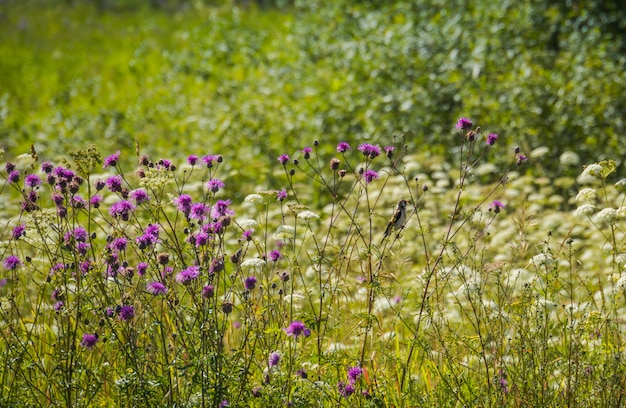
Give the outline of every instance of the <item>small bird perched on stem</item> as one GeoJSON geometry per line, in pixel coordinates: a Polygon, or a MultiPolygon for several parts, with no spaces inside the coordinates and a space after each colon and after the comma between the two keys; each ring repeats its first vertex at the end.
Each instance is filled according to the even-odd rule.
{"type": "Polygon", "coordinates": [[[406,220],[406,211],[407,201],[403,199],[400,199],[397,204],[393,215],[386,229],[383,237],[381,243],[384,241],[393,230],[398,230],[402,229],[406,220]]]}

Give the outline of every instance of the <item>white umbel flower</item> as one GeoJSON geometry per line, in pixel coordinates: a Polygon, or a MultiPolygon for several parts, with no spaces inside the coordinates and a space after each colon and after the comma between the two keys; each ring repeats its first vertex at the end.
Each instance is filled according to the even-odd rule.
{"type": "Polygon", "coordinates": [[[594,203],[597,197],[597,193],[595,189],[591,188],[584,188],[577,194],[576,199],[579,202],[594,203]]]}
{"type": "Polygon", "coordinates": [[[596,222],[605,223],[609,224],[614,222],[616,220],[617,216],[617,212],[615,209],[611,208],[606,208],[597,213],[594,218],[596,222]]]}
{"type": "Polygon", "coordinates": [[[587,217],[595,213],[596,209],[595,205],[589,204],[583,204],[574,211],[574,215],[580,217],[587,217]]]}
{"type": "Polygon", "coordinates": [[[309,221],[313,219],[318,219],[320,218],[319,215],[307,210],[306,210],[299,213],[298,213],[297,217],[306,220],[304,221],[309,221]]]}

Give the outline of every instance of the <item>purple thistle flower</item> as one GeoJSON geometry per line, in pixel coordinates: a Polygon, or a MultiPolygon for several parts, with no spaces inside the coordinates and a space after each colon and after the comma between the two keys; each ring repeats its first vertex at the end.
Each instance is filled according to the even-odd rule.
{"type": "Polygon", "coordinates": [[[234,211],[227,208],[231,204],[231,200],[217,200],[217,201],[213,207],[211,214],[213,218],[217,219],[218,218],[225,216],[229,216],[234,215],[234,211]]]}
{"type": "Polygon", "coordinates": [[[270,252],[268,256],[269,258],[272,262],[276,262],[280,259],[281,255],[281,254],[278,250],[274,250],[270,252]]]}
{"type": "Polygon", "coordinates": [[[144,276],[146,273],[148,268],[148,264],[144,262],[139,262],[141,263],[137,264],[136,269],[139,276],[144,276]]]}
{"type": "Polygon", "coordinates": [[[12,234],[13,239],[17,240],[23,236],[25,235],[26,226],[23,224],[13,227],[12,234]]]}
{"type": "Polygon", "coordinates": [[[92,206],[97,209],[98,208],[99,208],[101,201],[102,203],[103,197],[99,195],[93,195],[89,201],[91,206],[92,206]]]}
{"type": "Polygon", "coordinates": [[[373,159],[376,157],[380,155],[381,151],[380,147],[376,145],[365,143],[366,144],[361,144],[358,148],[359,151],[365,156],[370,157],[368,158],[373,159]]]}
{"type": "Polygon", "coordinates": [[[363,175],[366,181],[366,184],[370,184],[374,179],[378,179],[379,176],[378,176],[377,172],[371,169],[366,171],[365,171],[363,175]]]}
{"type": "Polygon", "coordinates": [[[131,213],[135,210],[136,206],[129,201],[123,200],[110,205],[109,212],[112,217],[116,218],[120,218],[125,221],[128,221],[131,213]]]}
{"type": "Polygon", "coordinates": [[[91,266],[91,262],[88,260],[84,260],[86,261],[81,262],[79,266],[79,269],[82,274],[85,275],[89,272],[91,266]]]}
{"type": "Polygon", "coordinates": [[[117,175],[110,177],[106,179],[105,184],[110,191],[113,192],[121,192],[122,190],[122,184],[123,180],[121,176],[117,175]]]}
{"type": "Polygon", "coordinates": [[[193,265],[183,270],[177,274],[175,278],[177,282],[182,284],[186,284],[196,279],[200,276],[200,270],[199,266],[193,265]]]}
{"type": "Polygon", "coordinates": [[[277,198],[279,202],[285,201],[284,200],[288,197],[286,189],[282,189],[282,190],[277,191],[277,198]]]}
{"type": "Polygon", "coordinates": [[[47,161],[41,164],[41,169],[44,173],[48,174],[52,172],[54,167],[53,164],[47,161]]]}
{"type": "Polygon", "coordinates": [[[25,181],[25,185],[31,188],[34,188],[42,184],[40,177],[35,174],[30,174],[26,177],[25,181]]]}
{"type": "Polygon", "coordinates": [[[354,366],[356,367],[349,367],[347,371],[348,380],[350,384],[354,384],[362,374],[363,372],[362,368],[358,366],[354,366]]]}
{"type": "Polygon", "coordinates": [[[213,167],[213,163],[216,162],[220,163],[222,160],[222,156],[218,155],[207,155],[202,157],[202,161],[205,163],[207,168],[209,168],[213,167]]]}
{"type": "Polygon", "coordinates": [[[310,157],[310,153],[311,153],[313,149],[310,147],[305,147],[302,151],[304,155],[303,157],[306,159],[309,159],[310,157]]]}
{"type": "Polygon", "coordinates": [[[192,238],[194,238],[195,246],[199,247],[207,245],[210,239],[210,237],[208,233],[204,232],[199,232],[192,238]]]}
{"type": "Polygon", "coordinates": [[[196,203],[191,206],[190,217],[190,218],[202,221],[205,219],[210,210],[210,207],[202,203],[196,203]]]}
{"type": "Polygon", "coordinates": [[[219,408],[230,407],[230,405],[228,401],[229,400],[224,400],[219,404],[219,408]]]}
{"type": "Polygon", "coordinates": [[[352,148],[351,147],[347,142],[340,142],[337,146],[336,150],[340,153],[344,153],[352,148]]]}
{"type": "Polygon", "coordinates": [[[57,312],[59,312],[64,306],[64,302],[62,301],[58,301],[53,305],[53,309],[57,312]]]}
{"type": "Polygon", "coordinates": [[[0,280],[0,288],[5,287],[8,281],[8,279],[7,278],[3,278],[1,279],[0,280]]]}
{"type": "Polygon", "coordinates": [[[17,256],[11,255],[4,260],[3,265],[6,269],[10,270],[14,270],[22,266],[23,265],[19,258],[17,256]]]}
{"type": "Polygon", "coordinates": [[[289,162],[290,158],[287,154],[283,154],[278,157],[278,161],[284,166],[289,162]]]}
{"type": "Polygon", "coordinates": [[[501,202],[497,200],[494,200],[489,206],[489,211],[491,211],[493,210],[495,214],[498,214],[501,210],[501,209],[505,208],[505,205],[501,202]]]}
{"type": "Polygon", "coordinates": [[[192,166],[195,166],[197,163],[199,159],[197,155],[189,155],[187,159],[187,163],[192,166]]]}
{"type": "Polygon", "coordinates": [[[252,290],[256,287],[257,279],[255,276],[251,276],[244,279],[244,286],[246,290],[252,290]]]}
{"type": "Polygon", "coordinates": [[[130,305],[124,305],[119,308],[118,314],[118,318],[123,321],[130,321],[134,317],[135,313],[134,307],[130,305]]]}
{"type": "Polygon", "coordinates": [[[216,273],[218,273],[224,270],[225,265],[224,260],[224,258],[220,256],[221,257],[216,257],[212,259],[209,268],[209,274],[212,275],[216,273]]]}
{"type": "Polygon", "coordinates": [[[490,146],[494,145],[498,138],[498,135],[494,133],[492,133],[487,136],[486,144],[490,146]]]}
{"type": "Polygon", "coordinates": [[[207,182],[206,186],[208,190],[214,193],[218,192],[220,189],[225,187],[225,185],[221,180],[217,179],[212,179],[207,182]]]}
{"type": "Polygon", "coordinates": [[[58,177],[69,183],[75,177],[75,173],[72,171],[68,169],[61,167],[56,167],[53,172],[58,177]]]}
{"type": "Polygon", "coordinates": [[[339,381],[338,386],[338,390],[341,396],[345,398],[347,398],[352,395],[355,391],[354,386],[351,384],[347,384],[342,381],[339,381]]]}
{"type": "Polygon", "coordinates": [[[72,207],[78,209],[85,208],[87,204],[86,202],[81,196],[77,195],[73,195],[71,198],[70,203],[72,207]]]}
{"type": "Polygon", "coordinates": [[[242,239],[245,241],[251,241],[252,239],[252,231],[250,230],[245,230],[242,235],[242,239]]]}
{"type": "Polygon", "coordinates": [[[173,202],[176,206],[177,204],[177,209],[187,215],[190,213],[192,205],[192,197],[187,194],[181,194],[179,197],[174,199],[173,202]]]}
{"type": "Polygon", "coordinates": [[[112,154],[104,159],[103,168],[115,167],[119,161],[120,151],[115,152],[117,153],[112,154]]]}
{"type": "Polygon", "coordinates": [[[279,364],[281,357],[281,355],[277,352],[272,352],[269,356],[268,361],[269,368],[277,366],[279,364]]]}
{"type": "Polygon", "coordinates": [[[132,190],[129,195],[130,198],[135,201],[136,204],[139,205],[150,200],[150,198],[148,194],[144,189],[140,188],[141,189],[132,190]]]}
{"type": "Polygon", "coordinates": [[[519,154],[517,157],[517,164],[519,165],[527,161],[529,161],[528,160],[527,156],[523,155],[524,154],[519,154]]]}
{"type": "Polygon", "coordinates": [[[214,287],[211,285],[207,285],[203,287],[202,291],[202,295],[204,299],[212,298],[214,295],[214,287]]]}
{"type": "Polygon", "coordinates": [[[113,241],[112,242],[110,246],[116,250],[118,251],[122,251],[126,249],[127,245],[127,240],[125,237],[122,237],[118,238],[113,241]]]}
{"type": "Polygon", "coordinates": [[[20,174],[18,170],[14,170],[10,172],[8,176],[8,181],[12,183],[17,183],[20,179],[20,174]]]}
{"type": "Polygon", "coordinates": [[[461,118],[457,121],[456,126],[456,128],[460,130],[468,130],[472,127],[473,123],[470,119],[466,118],[461,118]]]}
{"type": "Polygon", "coordinates": [[[59,207],[63,205],[64,201],[64,196],[61,194],[57,192],[56,192],[52,194],[51,198],[55,205],[55,206],[59,207]]]}
{"type": "Polygon", "coordinates": [[[296,338],[300,336],[301,335],[305,335],[303,336],[308,337],[310,334],[310,330],[306,327],[304,323],[300,321],[293,321],[288,327],[284,329],[286,333],[288,336],[292,336],[296,338]]]}
{"type": "Polygon", "coordinates": [[[82,339],[80,343],[80,345],[89,349],[92,349],[96,344],[99,340],[97,334],[91,334],[85,333],[87,334],[84,334],[82,339]]]}
{"type": "Polygon", "coordinates": [[[160,282],[156,281],[150,283],[146,285],[146,291],[154,295],[162,295],[166,294],[168,290],[166,286],[160,282]]]}

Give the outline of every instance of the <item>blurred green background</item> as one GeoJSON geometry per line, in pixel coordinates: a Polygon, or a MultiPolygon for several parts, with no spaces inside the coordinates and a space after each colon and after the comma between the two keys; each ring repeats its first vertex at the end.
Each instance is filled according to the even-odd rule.
{"type": "Polygon", "coordinates": [[[486,132],[500,133],[502,143],[521,146],[527,153],[542,146],[531,171],[554,177],[569,172],[577,175],[581,166],[563,167],[558,156],[570,149],[580,156],[580,165],[609,156],[620,160],[626,153],[626,10],[619,1],[463,1],[441,0],[409,1],[277,1],[180,1],[176,0],[0,1],[0,144],[10,156],[25,153],[33,142],[41,156],[49,159],[94,142],[105,155],[121,149],[130,161],[136,137],[143,151],[153,156],[182,160],[187,154],[224,154],[228,171],[237,177],[236,185],[271,183],[271,173],[257,170],[275,165],[278,154],[294,152],[318,139],[330,155],[337,141],[391,143],[392,134],[406,133],[410,152],[452,159],[455,153],[452,131],[457,118],[464,115],[483,125],[486,132]]]}

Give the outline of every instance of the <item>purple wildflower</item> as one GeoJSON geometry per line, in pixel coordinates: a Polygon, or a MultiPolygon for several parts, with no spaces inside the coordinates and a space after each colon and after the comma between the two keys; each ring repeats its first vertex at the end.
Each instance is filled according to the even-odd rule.
{"type": "Polygon", "coordinates": [[[200,270],[199,266],[193,265],[183,270],[175,276],[176,281],[182,284],[186,284],[196,279],[200,276],[200,270]]]}
{"type": "Polygon", "coordinates": [[[136,269],[139,276],[144,276],[147,271],[148,267],[148,264],[144,262],[139,262],[141,263],[137,264],[136,269]]]}
{"type": "Polygon", "coordinates": [[[116,250],[118,251],[122,251],[126,249],[127,245],[127,240],[125,237],[122,237],[118,238],[113,241],[112,242],[110,246],[116,250]]]}
{"type": "Polygon", "coordinates": [[[202,203],[196,203],[191,206],[190,217],[190,218],[202,221],[205,219],[210,210],[210,207],[202,203]]]}
{"type": "Polygon", "coordinates": [[[173,202],[177,206],[178,210],[182,212],[186,215],[190,213],[192,205],[192,197],[187,194],[181,194],[179,197],[174,199],[173,202]]]}
{"type": "Polygon", "coordinates": [[[58,301],[53,305],[53,309],[57,312],[59,312],[64,306],[64,302],[62,301],[58,301]]]}
{"type": "Polygon", "coordinates": [[[85,200],[80,196],[78,195],[73,195],[71,198],[70,203],[73,208],[80,209],[85,208],[87,204],[85,200]]]}
{"type": "Polygon", "coordinates": [[[224,259],[221,255],[220,257],[216,257],[212,259],[209,268],[209,274],[212,275],[219,272],[223,271],[225,266],[224,259]]]}
{"type": "Polygon", "coordinates": [[[95,195],[93,196],[92,196],[89,202],[90,202],[90,205],[97,209],[98,208],[99,208],[101,201],[102,203],[103,197],[99,195],[95,195]]]}
{"type": "Polygon", "coordinates": [[[20,178],[20,174],[18,170],[14,170],[10,172],[8,176],[8,181],[12,183],[16,183],[18,182],[20,178]]]}
{"type": "Polygon", "coordinates": [[[472,127],[473,123],[470,119],[466,118],[461,118],[457,121],[456,126],[456,128],[460,130],[468,130],[472,127]]]}
{"type": "Polygon", "coordinates": [[[527,156],[523,155],[524,154],[519,154],[517,157],[517,164],[519,165],[527,161],[529,161],[528,160],[527,156]]]}
{"type": "Polygon", "coordinates": [[[195,244],[196,247],[199,247],[207,245],[210,239],[210,237],[208,233],[204,232],[199,232],[193,237],[195,244]]]}
{"type": "Polygon", "coordinates": [[[116,218],[120,218],[125,221],[128,221],[130,218],[130,214],[134,211],[136,207],[129,201],[123,200],[110,205],[109,212],[112,217],[116,218]]]}
{"type": "Polygon", "coordinates": [[[245,241],[251,241],[252,239],[252,231],[250,230],[245,230],[242,235],[242,239],[245,241]]]}
{"type": "Polygon", "coordinates": [[[280,259],[281,255],[281,254],[278,250],[274,250],[270,252],[268,256],[269,258],[272,262],[276,262],[280,259]]]}
{"type": "Polygon", "coordinates": [[[358,366],[354,366],[356,367],[352,367],[348,368],[347,373],[348,380],[350,384],[354,384],[362,374],[363,373],[363,369],[358,366]]]}
{"type": "Polygon", "coordinates": [[[202,290],[202,294],[203,298],[212,298],[214,295],[214,287],[211,285],[205,285],[202,290]]]}
{"type": "Polygon", "coordinates": [[[44,173],[48,174],[52,172],[54,167],[53,164],[47,161],[41,164],[41,169],[44,173]]]}
{"type": "Polygon", "coordinates": [[[304,323],[300,321],[293,321],[288,327],[284,329],[286,333],[288,336],[292,336],[296,338],[300,336],[301,335],[305,335],[303,336],[308,337],[310,334],[310,330],[306,327],[304,323]]]}
{"type": "Polygon", "coordinates": [[[154,295],[161,295],[166,294],[168,290],[166,286],[160,282],[156,281],[150,283],[146,285],[146,291],[154,295]]]}
{"type": "Polygon", "coordinates": [[[366,181],[366,185],[367,184],[371,183],[374,179],[378,179],[379,176],[378,176],[377,172],[371,169],[370,169],[366,171],[365,171],[363,175],[366,181]]]}
{"type": "Polygon", "coordinates": [[[135,201],[136,204],[139,205],[150,200],[150,198],[148,194],[145,190],[140,188],[141,189],[132,190],[129,195],[130,198],[135,201]]]}
{"type": "Polygon", "coordinates": [[[205,163],[207,168],[209,168],[213,167],[213,163],[216,162],[220,163],[222,160],[222,156],[218,155],[207,155],[202,157],[202,161],[205,163]]]}
{"type": "Polygon", "coordinates": [[[220,189],[225,187],[225,185],[221,180],[217,179],[212,179],[208,181],[206,185],[207,189],[214,193],[218,192],[220,189]]]}
{"type": "Polygon", "coordinates": [[[347,398],[352,395],[355,391],[355,387],[351,384],[347,384],[342,381],[341,380],[338,384],[338,390],[341,396],[345,398],[347,398]]]}
{"type": "Polygon", "coordinates": [[[229,216],[234,215],[234,211],[227,208],[231,204],[231,200],[217,200],[217,201],[213,207],[211,214],[213,218],[217,219],[223,216],[229,216]]]}
{"type": "Polygon", "coordinates": [[[118,314],[118,318],[123,321],[130,321],[134,317],[135,313],[134,307],[130,305],[124,305],[119,308],[118,314]]]}
{"type": "Polygon", "coordinates": [[[197,155],[189,155],[187,159],[187,163],[192,166],[195,166],[197,163],[199,159],[197,155]]]}
{"type": "Polygon", "coordinates": [[[20,260],[17,256],[11,255],[4,260],[3,265],[6,269],[10,270],[14,270],[22,266],[22,262],[20,260]]]}
{"type": "Polygon", "coordinates": [[[376,145],[372,145],[367,143],[363,144],[361,144],[358,148],[359,151],[363,153],[363,155],[369,157],[367,158],[373,159],[378,156],[380,155],[381,151],[380,147],[376,145]]]}
{"type": "Polygon", "coordinates": [[[17,240],[23,236],[25,235],[26,226],[23,224],[21,224],[13,228],[12,233],[12,235],[13,239],[17,240]]]}
{"type": "Polygon", "coordinates": [[[121,192],[122,190],[122,182],[123,180],[121,176],[117,175],[110,177],[106,179],[105,184],[110,191],[113,192],[121,192]]]}
{"type": "Polygon", "coordinates": [[[117,153],[112,154],[104,159],[103,168],[115,167],[119,161],[120,151],[115,152],[117,153]]]}
{"type": "Polygon", "coordinates": [[[310,157],[310,153],[311,153],[313,149],[310,147],[305,147],[302,151],[304,155],[303,156],[305,159],[309,159],[310,157]]]}
{"type": "Polygon", "coordinates": [[[344,153],[352,148],[351,147],[347,142],[340,142],[337,146],[336,150],[340,153],[344,153]]]}
{"type": "Polygon", "coordinates": [[[80,343],[81,345],[82,346],[91,349],[94,347],[99,340],[97,334],[91,334],[85,333],[87,334],[84,334],[82,339],[80,343]]]}
{"type": "Polygon", "coordinates": [[[290,158],[287,154],[283,154],[278,157],[278,161],[284,166],[287,164],[290,158]]]}
{"type": "Polygon", "coordinates": [[[219,408],[230,407],[230,405],[228,401],[229,400],[224,400],[219,404],[219,408]]]}
{"type": "Polygon", "coordinates": [[[487,136],[486,144],[490,146],[494,145],[498,138],[498,135],[494,133],[492,133],[487,136]]]}
{"type": "Polygon", "coordinates": [[[489,211],[491,211],[493,210],[495,214],[498,214],[501,210],[501,209],[505,208],[505,205],[501,202],[497,200],[494,200],[489,206],[489,211]]]}
{"type": "Polygon", "coordinates": [[[0,288],[5,287],[8,281],[8,279],[7,278],[3,278],[1,279],[0,280],[0,288]]]}
{"type": "Polygon", "coordinates": [[[25,179],[25,185],[31,188],[34,188],[40,185],[41,185],[41,179],[35,174],[29,174],[25,179]]]}
{"type": "Polygon", "coordinates": [[[256,287],[257,279],[255,276],[251,276],[244,279],[244,286],[246,290],[252,290],[256,287]]]}
{"type": "Polygon", "coordinates": [[[79,266],[79,269],[82,274],[85,275],[89,272],[91,266],[91,262],[88,260],[84,260],[86,261],[81,262],[79,266]]]}
{"type": "Polygon", "coordinates": [[[277,352],[273,352],[269,355],[268,362],[269,367],[274,367],[278,365],[280,361],[281,357],[281,355],[277,352]]]}
{"type": "Polygon", "coordinates": [[[277,198],[279,202],[280,202],[284,201],[287,197],[287,193],[286,189],[282,189],[282,190],[277,191],[277,198]]]}

